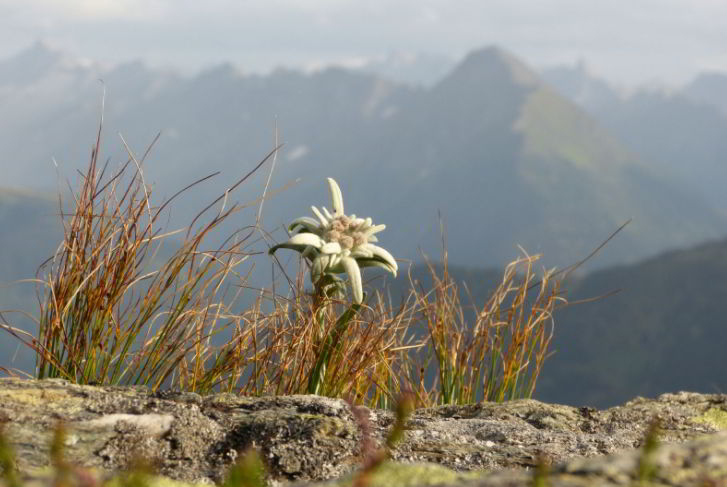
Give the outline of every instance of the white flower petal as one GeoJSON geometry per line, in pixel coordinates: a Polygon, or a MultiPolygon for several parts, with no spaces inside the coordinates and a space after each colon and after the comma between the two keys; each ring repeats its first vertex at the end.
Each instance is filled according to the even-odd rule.
{"type": "Polygon", "coordinates": [[[363,293],[360,269],[356,260],[350,257],[341,259],[341,263],[349,277],[353,293],[354,303],[360,303],[363,301],[363,293]]]}
{"type": "Polygon", "coordinates": [[[339,216],[344,214],[344,207],[341,189],[333,178],[327,178],[331,195],[332,205],[335,215],[339,216]]]}
{"type": "Polygon", "coordinates": [[[397,271],[391,266],[387,263],[376,259],[360,259],[356,262],[358,262],[360,268],[371,267],[378,267],[383,269],[391,273],[396,277],[397,271]]]}
{"type": "Polygon", "coordinates": [[[270,255],[274,254],[278,249],[285,248],[293,250],[302,253],[305,258],[306,252],[310,249],[314,249],[308,245],[289,241],[285,242],[281,243],[271,247],[268,251],[270,255]]]}
{"type": "Polygon", "coordinates": [[[325,254],[337,254],[341,253],[342,249],[340,244],[337,242],[325,242],[320,249],[321,252],[325,254]]]}
{"type": "Polygon", "coordinates": [[[319,220],[320,221],[322,226],[327,226],[328,224],[328,220],[324,216],[315,206],[311,206],[312,211],[319,220]]]}
{"type": "Polygon", "coordinates": [[[354,258],[372,258],[375,256],[374,255],[373,251],[368,249],[363,246],[359,246],[351,251],[350,256],[354,258]]]}
{"type": "Polygon", "coordinates": [[[380,232],[384,230],[385,230],[386,226],[385,224],[381,224],[373,226],[372,226],[368,228],[364,231],[364,234],[370,239],[373,234],[380,232]]]}
{"type": "Polygon", "coordinates": [[[292,236],[286,243],[293,245],[308,245],[320,249],[326,242],[319,236],[313,233],[304,232],[292,236]]]}
{"type": "Polygon", "coordinates": [[[375,258],[381,259],[384,263],[389,264],[394,271],[394,275],[395,277],[398,270],[398,266],[393,256],[386,250],[381,247],[371,244],[369,244],[365,247],[369,249],[373,252],[375,258]]]}
{"type": "Polygon", "coordinates": [[[288,227],[289,231],[294,231],[297,227],[301,227],[307,231],[314,233],[318,233],[322,231],[320,223],[312,218],[308,217],[301,217],[294,220],[288,227]]]}

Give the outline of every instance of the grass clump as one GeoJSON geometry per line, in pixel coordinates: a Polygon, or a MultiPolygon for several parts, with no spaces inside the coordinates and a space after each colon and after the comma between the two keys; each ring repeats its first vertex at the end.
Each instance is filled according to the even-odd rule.
{"type": "Polygon", "coordinates": [[[532,396],[538,376],[548,355],[553,332],[553,313],[557,305],[567,303],[560,293],[562,281],[556,278],[555,270],[546,271],[539,278],[533,269],[540,256],[530,256],[525,253],[506,267],[501,281],[484,304],[475,310],[473,322],[467,320],[466,307],[460,303],[460,292],[456,283],[449,275],[445,250],[441,276],[431,262],[427,262],[434,284],[432,289],[426,292],[412,285],[417,307],[427,327],[430,347],[437,367],[439,385],[438,394],[429,401],[441,404],[469,404],[481,400],[498,402],[532,396]]]}
{"type": "MultiPolygon", "coordinates": [[[[164,384],[192,391],[205,392],[212,390],[226,372],[233,372],[246,357],[234,342],[214,351],[208,346],[210,337],[242,318],[231,313],[233,303],[223,297],[229,290],[227,283],[238,265],[249,257],[244,247],[250,234],[240,237],[241,230],[231,236],[219,248],[205,249],[207,236],[240,209],[239,205],[221,206],[202,224],[195,224],[205,215],[212,213],[211,204],[195,218],[185,230],[162,233],[160,222],[166,208],[175,197],[206,178],[190,185],[159,207],[153,207],[150,188],[144,182],[142,164],[129,150],[129,160],[111,175],[108,163],[99,168],[100,129],[88,168],[81,180],[80,189],[73,193],[73,211],[64,214],[63,203],[59,201],[64,228],[63,240],[54,256],[39,268],[39,315],[37,336],[4,326],[36,352],[36,378],[63,378],[78,384],[144,384],[156,390],[164,384]],[[184,237],[168,257],[158,257],[163,242],[184,231],[184,237]]],[[[247,178],[249,173],[226,192],[225,197],[247,178]]]]}

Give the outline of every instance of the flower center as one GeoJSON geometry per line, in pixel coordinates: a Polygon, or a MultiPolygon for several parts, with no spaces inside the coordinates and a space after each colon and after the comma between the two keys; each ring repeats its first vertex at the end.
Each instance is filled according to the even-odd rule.
{"type": "Polygon", "coordinates": [[[334,218],[328,225],[324,234],[325,240],[329,242],[338,242],[342,249],[346,250],[350,250],[356,247],[367,243],[366,235],[358,229],[360,225],[355,223],[347,215],[342,215],[334,218]]]}

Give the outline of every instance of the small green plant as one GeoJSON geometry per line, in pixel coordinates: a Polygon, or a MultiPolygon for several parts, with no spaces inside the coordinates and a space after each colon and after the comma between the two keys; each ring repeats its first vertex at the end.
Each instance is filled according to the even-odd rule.
{"type": "Polygon", "coordinates": [[[241,457],[230,469],[225,480],[221,487],[265,487],[265,468],[259,454],[253,448],[243,453],[241,457]]]}
{"type": "Polygon", "coordinates": [[[537,463],[533,471],[532,484],[533,487],[549,487],[550,483],[548,479],[550,472],[550,467],[547,461],[544,457],[540,457],[542,458],[538,458],[537,463]]]}
{"type": "Polygon", "coordinates": [[[659,439],[660,429],[660,423],[658,419],[654,419],[650,424],[646,432],[638,461],[636,475],[636,479],[634,483],[634,487],[645,487],[651,484],[654,479],[657,472],[657,467],[654,463],[653,458],[660,445],[659,439]]]}
{"type": "Polygon", "coordinates": [[[373,444],[370,423],[367,416],[362,410],[357,408],[349,401],[352,411],[362,433],[362,447],[363,461],[361,469],[354,476],[353,487],[365,487],[369,485],[371,476],[383,463],[391,458],[393,449],[403,436],[406,428],[406,422],[415,408],[415,399],[413,394],[404,392],[395,403],[395,421],[388,435],[382,448],[376,449],[373,444]]]}
{"type": "Polygon", "coordinates": [[[73,467],[68,463],[64,457],[64,449],[67,436],[66,429],[62,423],[58,423],[54,430],[50,445],[50,456],[51,464],[54,470],[54,485],[61,486],[68,486],[72,484],[73,478],[73,467]]]}
{"type": "Polygon", "coordinates": [[[0,422],[0,479],[5,483],[7,487],[20,487],[20,483],[15,470],[15,460],[13,452],[5,435],[3,424],[0,422]]]}

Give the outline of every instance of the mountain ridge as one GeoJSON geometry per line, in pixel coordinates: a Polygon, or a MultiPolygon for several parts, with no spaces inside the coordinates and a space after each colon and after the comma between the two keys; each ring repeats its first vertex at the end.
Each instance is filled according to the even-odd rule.
{"type": "Polygon", "coordinates": [[[727,112],[723,101],[727,98],[727,76],[719,73],[705,73],[681,89],[669,91],[649,89],[639,89],[629,93],[622,92],[591,74],[582,66],[562,67],[547,70],[543,73],[545,78],[558,92],[575,103],[608,130],[641,159],[654,166],[659,166],[663,172],[679,182],[690,191],[701,193],[706,201],[722,215],[727,215],[727,196],[720,182],[727,178],[727,167],[724,163],[724,155],[727,151],[727,112]]]}
{"type": "MultiPolygon", "coordinates": [[[[725,220],[699,201],[699,194],[683,195],[653,167],[638,160],[600,125],[565,98],[553,92],[535,71],[504,49],[492,47],[475,50],[432,87],[412,87],[336,67],[309,74],[280,69],[266,76],[243,75],[230,65],[221,65],[190,78],[173,77],[133,64],[107,72],[106,133],[121,132],[136,153],[142,154],[158,130],[170,135],[158,141],[144,170],[160,198],[215,170],[222,170],[225,180],[234,180],[273,146],[275,125],[281,128],[282,139],[295,157],[282,152],[273,183],[281,185],[301,178],[298,186],[266,204],[266,220],[274,229],[299,215],[300,202],[320,204],[327,202],[322,183],[329,176],[338,180],[351,207],[388,224],[387,243],[396,256],[415,259],[417,246],[431,254],[439,248],[438,213],[447,222],[453,259],[462,264],[500,265],[517,255],[516,243],[533,252],[544,252],[552,265],[566,265],[583,256],[629,217],[636,216],[623,243],[606,252],[603,266],[626,259],[634,260],[665,248],[718,237],[725,220]],[[385,194],[386,198],[370,198],[371,192],[385,194]],[[659,210],[665,205],[672,209],[668,214],[659,210]]],[[[88,81],[76,90],[64,84],[64,102],[53,104],[53,90],[42,95],[43,105],[0,96],[6,114],[23,110],[26,123],[8,128],[0,138],[0,147],[10,160],[19,161],[8,169],[8,181],[51,181],[54,171],[38,171],[38,162],[56,160],[67,173],[77,167],[82,170],[99,120],[100,100],[86,100],[89,88],[97,93],[102,89],[88,81]]],[[[186,215],[225,192],[221,180],[196,188],[197,202],[190,197],[179,203],[178,215],[186,215]]],[[[126,149],[106,136],[102,147],[114,161],[126,159],[126,149]]],[[[250,183],[263,188],[262,175],[250,183]]],[[[81,79],[95,79],[89,70],[81,79]]]]}

